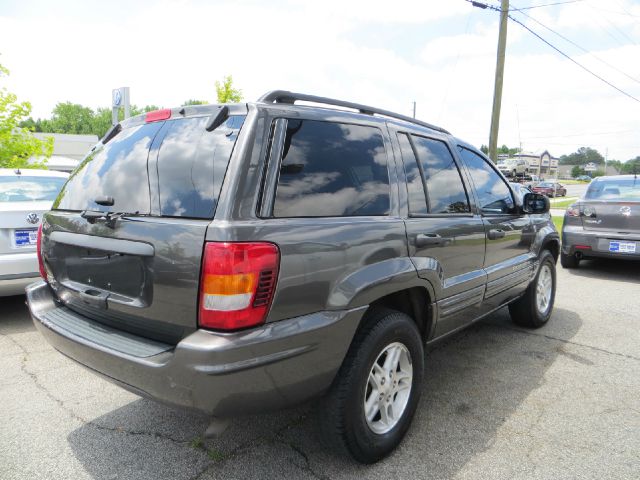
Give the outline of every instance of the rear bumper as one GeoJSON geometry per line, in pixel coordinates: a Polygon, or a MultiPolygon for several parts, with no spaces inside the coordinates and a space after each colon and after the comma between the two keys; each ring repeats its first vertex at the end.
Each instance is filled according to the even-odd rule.
{"type": "Polygon", "coordinates": [[[620,234],[617,232],[597,231],[586,230],[579,226],[564,226],[562,233],[562,253],[569,255],[580,253],[582,257],[589,258],[595,257],[600,258],[618,258],[640,260],[640,236],[636,235],[620,234]],[[617,240],[637,243],[637,250],[635,254],[631,253],[616,253],[608,251],[608,242],[611,240],[617,240]],[[590,248],[576,248],[576,246],[588,247],[590,248]]]}
{"type": "MultiPolygon", "coordinates": [[[[35,325],[51,345],[65,355],[134,393],[177,406],[195,409],[216,416],[225,417],[277,409],[296,404],[322,394],[330,385],[346,354],[365,307],[346,311],[321,312],[272,323],[242,332],[222,333],[198,330],[174,346],[152,356],[134,356],[125,348],[111,348],[109,338],[119,334],[106,327],[85,318],[83,320],[93,333],[87,334],[85,329],[71,329],[49,319],[62,315],[65,309],[55,302],[49,286],[42,281],[27,288],[27,301],[35,325]],[[97,336],[104,330],[104,342],[97,336]]],[[[153,351],[155,342],[128,335],[130,341],[144,347],[145,341],[149,346],[148,351],[153,351]]],[[[146,349],[134,348],[137,353],[146,349]]]]}
{"type": "Polygon", "coordinates": [[[17,295],[25,293],[25,287],[36,280],[40,276],[38,267],[37,256],[36,252],[26,252],[22,253],[18,253],[0,254],[0,296],[17,295]]]}

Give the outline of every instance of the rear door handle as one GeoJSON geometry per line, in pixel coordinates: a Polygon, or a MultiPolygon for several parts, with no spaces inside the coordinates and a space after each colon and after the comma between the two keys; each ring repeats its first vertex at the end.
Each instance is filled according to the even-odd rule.
{"type": "Polygon", "coordinates": [[[499,229],[493,229],[488,231],[488,238],[492,240],[503,238],[505,237],[505,233],[503,230],[499,229]]]}
{"type": "Polygon", "coordinates": [[[451,241],[451,238],[444,238],[437,234],[417,234],[415,239],[415,243],[416,247],[436,246],[445,245],[451,241]]]}

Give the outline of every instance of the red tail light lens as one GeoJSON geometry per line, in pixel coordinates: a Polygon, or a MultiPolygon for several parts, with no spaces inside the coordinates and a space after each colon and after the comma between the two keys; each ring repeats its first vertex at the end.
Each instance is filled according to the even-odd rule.
{"type": "Polygon", "coordinates": [[[581,216],[580,215],[580,209],[578,205],[577,204],[573,204],[568,207],[566,212],[568,216],[577,217],[581,216]]]}
{"type": "Polygon", "coordinates": [[[232,330],[256,326],[264,322],[272,300],[278,275],[280,252],[275,244],[261,242],[245,243],[210,242],[205,244],[200,287],[199,316],[199,327],[222,330],[232,330]]]}
{"type": "Polygon", "coordinates": [[[47,276],[42,255],[42,224],[40,224],[38,228],[37,235],[37,243],[36,243],[38,263],[40,276],[46,281],[47,280],[47,276]]]}
{"type": "Polygon", "coordinates": [[[170,109],[161,109],[163,110],[158,110],[147,112],[145,116],[145,122],[148,123],[158,121],[165,120],[170,118],[172,113],[170,109]]]}

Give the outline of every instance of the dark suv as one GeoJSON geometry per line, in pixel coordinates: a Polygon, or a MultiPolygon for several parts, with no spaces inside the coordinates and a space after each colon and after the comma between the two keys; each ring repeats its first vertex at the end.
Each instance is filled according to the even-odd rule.
{"type": "Polygon", "coordinates": [[[201,410],[218,419],[293,405],[318,397],[323,438],[361,462],[374,462],[390,452],[406,433],[421,395],[425,346],[507,305],[516,324],[537,328],[547,323],[553,308],[559,237],[548,215],[549,201],[539,194],[515,195],[494,164],[475,148],[435,126],[370,106],[275,90],[254,103],[186,107],[156,111],[129,119],[112,129],[77,167],[44,220],[37,243],[43,280],[27,289],[28,304],[36,327],[57,350],[132,392],[174,405],[201,410]]]}

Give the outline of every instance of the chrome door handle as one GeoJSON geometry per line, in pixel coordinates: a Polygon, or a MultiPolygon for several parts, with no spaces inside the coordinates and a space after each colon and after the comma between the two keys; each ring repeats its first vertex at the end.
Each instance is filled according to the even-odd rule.
{"type": "Polygon", "coordinates": [[[489,230],[487,237],[492,240],[503,238],[505,237],[505,233],[503,230],[499,229],[492,229],[494,230],[489,230]]]}
{"type": "Polygon", "coordinates": [[[451,241],[451,239],[442,237],[437,234],[417,234],[415,238],[415,243],[416,247],[436,246],[445,245],[451,241]]]}

